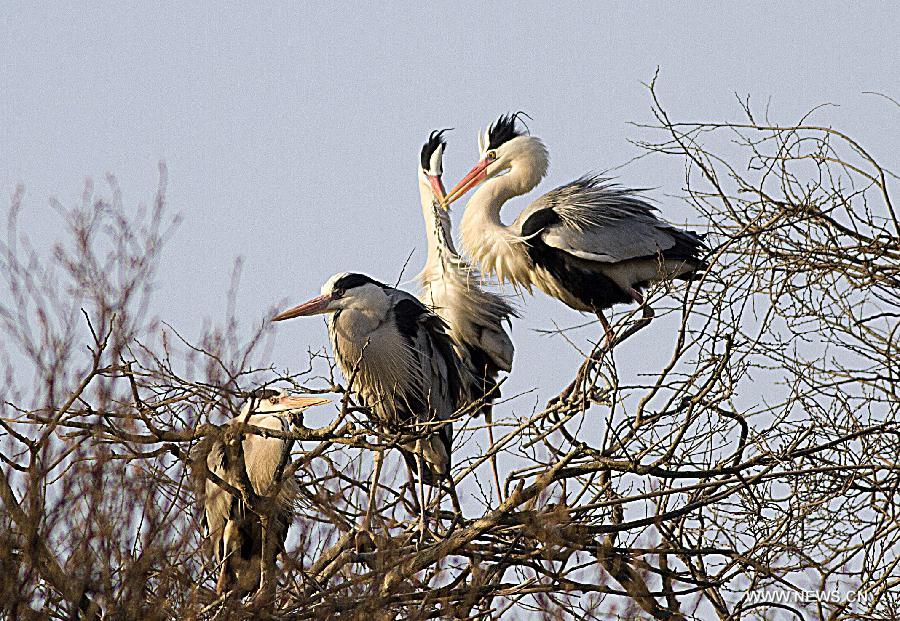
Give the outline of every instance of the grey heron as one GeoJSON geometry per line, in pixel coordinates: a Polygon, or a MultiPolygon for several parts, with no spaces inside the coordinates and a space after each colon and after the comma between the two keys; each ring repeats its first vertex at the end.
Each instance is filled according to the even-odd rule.
{"type": "MultiPolygon", "coordinates": [[[[480,288],[481,274],[460,256],[453,244],[449,213],[439,205],[445,194],[441,178],[443,171],[443,154],[447,144],[443,136],[445,130],[432,132],[422,148],[420,156],[419,189],[428,245],[426,263],[418,277],[422,286],[421,299],[445,321],[463,363],[470,371],[462,376],[468,380],[466,388],[471,400],[484,402],[480,409],[485,417],[492,451],[494,444],[492,420],[492,403],[500,394],[497,380],[500,372],[509,372],[512,367],[514,347],[507,328],[517,313],[504,298],[480,288]]],[[[491,465],[498,496],[502,497],[495,456],[492,452],[491,465]]]]}
{"type": "MultiPolygon", "coordinates": [[[[331,277],[322,287],[321,295],[274,317],[274,321],[319,314],[328,314],[328,331],[337,363],[346,377],[355,377],[354,390],[372,413],[378,426],[389,432],[422,435],[417,439],[402,443],[399,448],[412,475],[418,475],[421,525],[423,529],[425,508],[423,484],[437,488],[445,480],[458,516],[460,510],[451,475],[452,416],[465,402],[466,397],[460,376],[462,366],[443,320],[412,295],[358,273],[340,273],[331,277]]],[[[376,450],[367,511],[362,530],[367,530],[372,513],[381,465],[381,452],[376,450]]]]}
{"type": "Polygon", "coordinates": [[[639,196],[639,192],[616,185],[605,177],[588,175],[559,187],[534,200],[508,227],[502,224],[499,211],[507,200],[532,191],[548,172],[549,156],[543,141],[519,129],[519,113],[500,116],[479,138],[479,161],[446,196],[443,206],[448,206],[474,187],[481,184],[467,204],[460,226],[463,249],[480,264],[483,271],[531,291],[534,286],[578,311],[595,313],[605,330],[607,349],[615,344],[615,335],[602,311],[616,304],[636,302],[643,307],[643,325],[652,320],[653,310],[644,301],[641,291],[653,281],[676,278],[690,280],[708,265],[699,257],[705,247],[699,235],[676,227],[656,217],[656,208],[639,196]]]}
{"type": "MultiPolygon", "coordinates": [[[[240,499],[208,477],[198,477],[198,491],[203,499],[204,518],[219,570],[216,592],[220,595],[231,594],[243,596],[259,588],[263,550],[261,519],[240,499]]],[[[269,494],[277,473],[283,469],[289,456],[291,441],[282,438],[261,436],[253,432],[253,427],[289,433],[296,417],[306,408],[331,402],[326,398],[291,396],[281,391],[259,390],[252,394],[237,416],[226,423],[229,428],[243,423],[249,426],[241,441],[245,473],[255,493],[261,496],[269,494]]],[[[283,546],[293,514],[293,502],[297,492],[295,479],[289,476],[282,481],[275,500],[276,506],[273,533],[279,548],[283,546]]],[[[229,461],[227,448],[221,439],[215,439],[210,445],[206,460],[208,470],[229,485],[239,489],[241,475],[229,461]]]]}

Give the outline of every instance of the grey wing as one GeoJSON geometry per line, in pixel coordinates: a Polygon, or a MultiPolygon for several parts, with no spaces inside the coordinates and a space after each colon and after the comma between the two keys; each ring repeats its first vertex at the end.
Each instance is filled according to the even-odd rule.
{"type": "Polygon", "coordinates": [[[562,224],[547,229],[542,238],[547,245],[582,259],[604,263],[616,263],[632,259],[656,255],[672,248],[676,245],[675,237],[664,228],[650,223],[634,220],[601,225],[583,230],[575,230],[562,224]]]}
{"type": "Polygon", "coordinates": [[[450,325],[453,326],[454,336],[465,346],[478,348],[499,370],[507,371],[511,369],[514,352],[514,346],[506,329],[506,325],[511,325],[511,319],[518,316],[517,312],[502,296],[482,290],[477,284],[472,283],[460,293],[460,298],[465,297],[465,302],[449,309],[450,325]]]}
{"type": "MultiPolygon", "coordinates": [[[[225,525],[229,517],[232,498],[230,494],[206,477],[203,477],[203,506],[208,536],[214,545],[214,554],[219,555],[220,551],[219,540],[222,536],[225,525]]],[[[224,446],[220,441],[214,441],[207,456],[207,466],[210,471],[225,480],[226,474],[224,446]]]]}
{"type": "Polygon", "coordinates": [[[419,345],[420,358],[423,370],[426,394],[431,403],[431,407],[438,419],[445,420],[452,418],[462,399],[463,391],[460,374],[463,368],[458,354],[446,330],[446,324],[437,316],[429,312],[420,316],[419,345]]]}
{"type": "Polygon", "coordinates": [[[513,343],[508,333],[502,328],[498,330],[489,328],[484,328],[480,336],[479,343],[480,348],[485,352],[493,363],[499,370],[507,372],[511,371],[515,350],[513,343]]]}
{"type": "MultiPolygon", "coordinates": [[[[430,405],[436,419],[449,421],[464,403],[467,397],[465,385],[475,385],[464,381],[462,374],[469,373],[468,367],[463,364],[448,334],[446,325],[441,318],[429,311],[419,318],[421,328],[420,333],[423,346],[421,350],[427,357],[423,361],[426,371],[426,383],[430,405]]],[[[453,430],[451,421],[438,428],[436,432],[427,442],[429,448],[425,451],[431,454],[429,461],[438,466],[438,471],[446,475],[451,468],[453,430]]]]}
{"type": "MultiPolygon", "coordinates": [[[[393,311],[399,333],[407,340],[409,350],[414,358],[413,367],[421,388],[420,397],[430,404],[428,408],[418,408],[422,410],[432,410],[441,418],[450,418],[461,398],[458,355],[449,336],[446,323],[414,296],[399,290],[394,290],[392,297],[393,311]]],[[[416,416],[430,416],[429,411],[424,411],[416,416]]]]}
{"type": "Polygon", "coordinates": [[[672,249],[681,241],[697,247],[702,245],[700,238],[688,232],[682,231],[656,217],[654,207],[638,195],[640,191],[621,187],[602,177],[586,176],[551,191],[538,199],[520,216],[523,236],[540,234],[543,243],[585,260],[609,263],[650,256],[672,249]]]}
{"type": "Polygon", "coordinates": [[[518,317],[518,313],[507,300],[496,294],[482,290],[477,285],[472,288],[472,293],[476,297],[474,306],[481,316],[473,316],[474,320],[480,324],[481,330],[478,338],[480,347],[488,356],[497,368],[507,372],[511,370],[514,353],[514,348],[511,338],[503,324],[510,325],[513,317],[518,317]]]}

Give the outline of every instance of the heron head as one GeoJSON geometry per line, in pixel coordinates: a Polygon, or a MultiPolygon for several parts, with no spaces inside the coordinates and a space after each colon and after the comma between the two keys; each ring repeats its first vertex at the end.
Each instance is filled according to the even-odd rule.
{"type": "Polygon", "coordinates": [[[333,276],[323,285],[321,295],[275,316],[272,321],[280,321],[297,317],[334,313],[349,309],[386,311],[390,303],[389,298],[385,290],[387,286],[366,275],[357,273],[340,273],[333,276]]]}
{"type": "Polygon", "coordinates": [[[446,147],[446,141],[442,135],[449,129],[433,130],[421,150],[419,175],[421,183],[428,187],[436,199],[441,203],[446,193],[441,179],[443,172],[443,154],[446,147]]]}
{"type": "Polygon", "coordinates": [[[529,135],[521,120],[526,114],[522,112],[502,115],[478,137],[479,149],[479,161],[459,182],[448,194],[442,204],[447,207],[483,181],[507,172],[515,165],[524,165],[533,168],[528,177],[539,179],[545,176],[549,161],[546,149],[539,139],[529,135]]]}
{"type": "Polygon", "coordinates": [[[312,396],[298,396],[290,395],[286,390],[258,389],[251,393],[241,410],[241,415],[261,413],[273,413],[291,411],[301,411],[313,406],[328,404],[330,399],[312,396]]]}

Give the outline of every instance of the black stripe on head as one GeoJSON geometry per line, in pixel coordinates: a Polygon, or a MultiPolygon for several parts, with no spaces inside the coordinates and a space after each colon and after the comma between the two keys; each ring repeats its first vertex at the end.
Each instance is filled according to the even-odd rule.
{"type": "Polygon", "coordinates": [[[521,121],[521,117],[531,118],[523,112],[519,112],[502,115],[491,125],[488,131],[488,149],[494,149],[498,148],[503,144],[514,138],[525,134],[525,131],[521,130],[516,127],[517,121],[521,121]]]}
{"type": "Polygon", "coordinates": [[[334,282],[333,285],[332,290],[337,290],[339,289],[345,291],[366,285],[367,284],[374,284],[382,288],[386,288],[386,285],[373,279],[367,275],[356,273],[348,273],[334,282]]]}
{"type": "Polygon", "coordinates": [[[281,392],[279,390],[264,388],[259,389],[255,389],[249,393],[249,397],[255,399],[259,401],[268,399],[280,396],[281,392]]]}
{"type": "Polygon", "coordinates": [[[437,148],[442,145],[446,146],[446,142],[442,135],[450,129],[441,129],[432,131],[427,142],[423,146],[421,152],[421,157],[420,161],[422,170],[429,171],[431,166],[431,158],[437,148]]]}

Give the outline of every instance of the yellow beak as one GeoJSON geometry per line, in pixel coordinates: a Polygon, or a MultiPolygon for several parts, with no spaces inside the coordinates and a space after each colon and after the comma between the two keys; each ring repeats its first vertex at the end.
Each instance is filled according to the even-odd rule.
{"type": "Polygon", "coordinates": [[[331,399],[319,397],[299,396],[284,396],[279,399],[279,403],[287,409],[304,409],[315,406],[327,404],[331,402],[331,399]]]}
{"type": "Polygon", "coordinates": [[[486,170],[493,160],[483,159],[476,164],[457,184],[444,199],[441,203],[442,207],[446,209],[454,202],[460,198],[470,190],[487,178],[486,170]]]}

